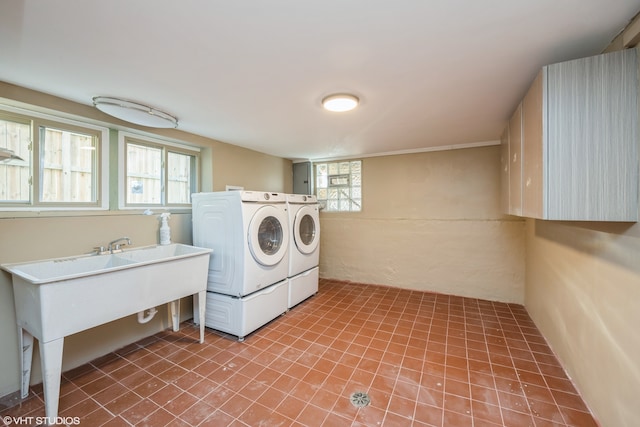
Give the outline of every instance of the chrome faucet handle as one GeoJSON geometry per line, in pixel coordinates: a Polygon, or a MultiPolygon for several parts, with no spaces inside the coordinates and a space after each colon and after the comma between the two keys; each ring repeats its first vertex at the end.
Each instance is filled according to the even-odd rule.
{"type": "Polygon", "coordinates": [[[108,248],[108,252],[109,250],[112,254],[114,250],[118,251],[122,251],[121,246],[125,244],[130,245],[132,244],[130,239],[127,237],[122,237],[120,238],[115,240],[109,243],[108,248]],[[125,242],[120,244],[119,243],[119,242],[125,242]],[[115,244],[115,249],[114,247],[115,244]]]}
{"type": "Polygon", "coordinates": [[[96,255],[101,255],[108,254],[109,252],[109,250],[103,246],[99,246],[93,248],[96,255]]]}

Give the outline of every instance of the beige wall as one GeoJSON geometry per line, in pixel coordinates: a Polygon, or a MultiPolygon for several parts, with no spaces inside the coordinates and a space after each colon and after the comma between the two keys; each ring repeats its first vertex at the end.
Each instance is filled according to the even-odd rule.
{"type": "Polygon", "coordinates": [[[292,162],[290,161],[227,144],[218,143],[213,151],[213,191],[224,191],[227,185],[240,186],[247,190],[257,190],[292,193],[293,185],[292,175],[293,173],[292,162]]]}
{"type": "MultiPolygon", "coordinates": [[[[526,220],[526,278],[525,307],[558,357],[602,427],[638,426],[640,418],[640,320],[640,223],[591,223],[526,220]]],[[[606,51],[614,51],[635,46],[640,40],[640,16],[636,16],[625,29],[612,42],[606,51]]]]}
{"type": "MultiPolygon", "coordinates": [[[[94,246],[103,245],[118,237],[129,236],[136,247],[158,243],[158,221],[156,216],[146,216],[138,212],[109,211],[87,215],[70,214],[56,215],[33,214],[25,216],[0,213],[0,263],[6,263],[75,255],[89,252],[94,246]]],[[[292,165],[290,161],[175,130],[160,130],[157,134],[200,146],[202,150],[202,191],[224,190],[226,184],[243,186],[247,189],[288,192],[292,189],[292,165]]],[[[166,307],[160,307],[160,313],[151,322],[142,325],[132,316],[73,335],[66,339],[63,360],[63,370],[67,370],[142,338],[167,328],[169,324],[166,307]]],[[[19,389],[19,355],[12,288],[10,275],[2,271],[0,275],[0,337],[3,343],[0,352],[0,398],[19,389]]],[[[93,120],[110,121],[109,117],[93,108],[0,82],[0,99],[22,102],[93,120]]],[[[170,219],[173,242],[191,244],[191,213],[173,213],[170,219]]],[[[37,353],[34,357],[33,384],[42,381],[37,353]]],[[[185,298],[182,302],[182,319],[190,318],[190,300],[185,298]]],[[[117,126],[123,122],[112,121],[117,126]]]]}
{"type": "Polygon", "coordinates": [[[623,427],[637,426],[640,419],[639,397],[640,393],[640,224],[577,223],[527,220],[526,245],[526,308],[556,354],[602,426],[623,427]]]}
{"type": "Polygon", "coordinates": [[[369,158],[363,160],[363,210],[359,213],[321,213],[321,236],[320,277],[386,285],[508,302],[524,303],[524,221],[500,214],[500,146],[486,147],[369,158]]]}

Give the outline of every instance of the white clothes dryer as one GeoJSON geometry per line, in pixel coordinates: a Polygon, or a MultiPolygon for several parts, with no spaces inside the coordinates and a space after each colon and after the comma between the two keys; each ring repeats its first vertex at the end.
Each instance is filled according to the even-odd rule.
{"type": "Polygon", "coordinates": [[[225,191],[192,194],[193,245],[214,249],[215,254],[210,261],[208,277],[208,291],[238,297],[246,296],[268,286],[287,279],[289,262],[288,253],[290,238],[287,210],[286,195],[281,193],[242,191],[225,191]]]}
{"type": "Polygon", "coordinates": [[[318,292],[319,267],[320,235],[319,204],[315,195],[288,194],[287,198],[289,226],[291,233],[291,239],[289,251],[289,296],[288,307],[290,308],[318,292]]]}
{"type": "Polygon", "coordinates": [[[209,265],[205,318],[205,326],[235,335],[242,341],[245,336],[287,311],[288,274],[290,233],[288,223],[286,195],[278,193],[239,191],[200,193],[192,195],[193,244],[213,249],[216,255],[211,258],[209,265]]]}

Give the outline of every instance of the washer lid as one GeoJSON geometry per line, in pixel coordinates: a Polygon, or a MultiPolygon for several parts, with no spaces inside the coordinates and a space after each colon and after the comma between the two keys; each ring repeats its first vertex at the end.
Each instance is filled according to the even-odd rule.
{"type": "Polygon", "coordinates": [[[283,258],[287,252],[288,244],[289,240],[287,226],[287,220],[286,212],[271,205],[266,205],[257,210],[250,221],[247,237],[250,251],[254,259],[263,266],[273,266],[279,263],[283,258]]]}
{"type": "Polygon", "coordinates": [[[320,233],[318,210],[318,205],[305,205],[298,210],[295,216],[293,227],[294,242],[299,251],[304,254],[310,254],[314,252],[319,244],[320,233]]]}

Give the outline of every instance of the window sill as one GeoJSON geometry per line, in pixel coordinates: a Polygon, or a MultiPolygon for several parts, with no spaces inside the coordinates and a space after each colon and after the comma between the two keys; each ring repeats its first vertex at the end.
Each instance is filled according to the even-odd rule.
{"type": "Polygon", "coordinates": [[[191,208],[150,208],[151,213],[147,213],[147,208],[134,208],[136,209],[116,210],[97,209],[93,210],[85,209],[69,210],[39,209],[21,210],[6,210],[0,211],[0,219],[27,218],[67,217],[115,216],[148,215],[154,215],[166,212],[178,214],[191,214],[191,208]]]}

